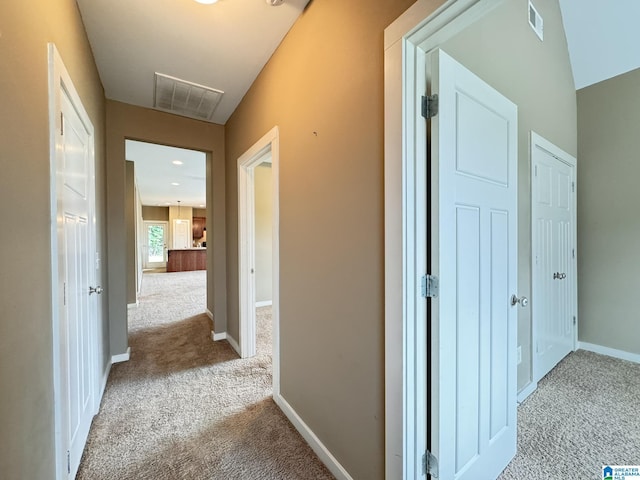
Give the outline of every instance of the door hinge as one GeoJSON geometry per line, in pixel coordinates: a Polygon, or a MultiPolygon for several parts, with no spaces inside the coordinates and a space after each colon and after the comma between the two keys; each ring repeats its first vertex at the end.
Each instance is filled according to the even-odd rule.
{"type": "Polygon", "coordinates": [[[422,276],[421,283],[421,291],[422,297],[427,298],[433,298],[438,296],[438,285],[439,287],[438,277],[431,275],[427,275],[422,276]]]}
{"type": "Polygon", "coordinates": [[[66,306],[66,282],[64,282],[63,285],[63,306],[66,306]]]}
{"type": "Polygon", "coordinates": [[[60,112],[60,134],[63,135],[64,135],[64,119],[63,112],[60,112]]]}
{"type": "Polygon", "coordinates": [[[70,451],[67,451],[67,473],[70,474],[70,469],[71,471],[70,464],[70,451]]]}
{"type": "Polygon", "coordinates": [[[575,258],[575,249],[572,249],[572,258],[576,259],[575,258]]]}
{"type": "Polygon", "coordinates": [[[573,324],[574,326],[578,323],[577,322],[576,316],[573,316],[573,324]]]}
{"type": "Polygon", "coordinates": [[[428,450],[426,450],[422,458],[422,474],[424,475],[428,474],[433,478],[438,478],[438,462],[436,457],[428,450]]]}
{"type": "Polygon", "coordinates": [[[575,192],[575,182],[572,182],[571,187],[572,185],[572,192],[575,192]]]}
{"type": "Polygon", "coordinates": [[[429,96],[422,96],[422,116],[427,119],[432,118],[438,114],[438,94],[434,94],[429,96]]]}

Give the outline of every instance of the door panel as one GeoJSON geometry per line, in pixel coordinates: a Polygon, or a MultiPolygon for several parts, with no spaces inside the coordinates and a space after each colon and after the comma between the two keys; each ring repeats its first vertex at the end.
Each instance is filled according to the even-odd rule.
{"type": "Polygon", "coordinates": [[[431,389],[437,400],[432,403],[431,445],[439,461],[439,478],[469,480],[496,478],[511,459],[516,451],[516,346],[517,309],[509,304],[511,295],[517,292],[517,107],[442,51],[435,51],[427,63],[432,92],[439,95],[439,114],[431,120],[431,237],[437,236],[431,255],[434,273],[439,277],[439,296],[431,300],[431,317],[433,321],[431,389]]]}
{"type": "Polygon", "coordinates": [[[60,316],[61,359],[64,408],[64,433],[71,473],[75,472],[79,464],[93,416],[93,397],[95,389],[93,382],[93,358],[95,345],[92,340],[97,316],[94,299],[89,296],[89,288],[95,275],[92,269],[95,265],[90,229],[90,213],[93,209],[91,191],[89,184],[91,177],[90,163],[91,159],[90,137],[72,103],[63,90],[61,97],[62,121],[62,132],[61,168],[62,180],[59,209],[63,212],[59,244],[62,248],[61,261],[64,296],[60,316]]]}
{"type": "Polygon", "coordinates": [[[573,258],[574,215],[573,168],[544,149],[533,146],[532,159],[534,168],[533,179],[533,237],[535,241],[534,252],[533,313],[534,335],[534,381],[539,381],[574,348],[574,300],[575,284],[573,258]]]}
{"type": "Polygon", "coordinates": [[[144,222],[145,228],[145,235],[146,239],[145,244],[144,267],[147,268],[160,268],[166,266],[167,236],[167,223],[164,222],[160,223],[144,222]]]}

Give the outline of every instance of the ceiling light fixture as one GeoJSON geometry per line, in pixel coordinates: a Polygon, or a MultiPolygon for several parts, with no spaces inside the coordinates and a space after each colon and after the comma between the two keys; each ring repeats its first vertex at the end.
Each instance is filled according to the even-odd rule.
{"type": "Polygon", "coordinates": [[[178,165],[183,165],[184,162],[183,162],[179,160],[175,160],[171,162],[173,163],[171,164],[178,165]]]}
{"type": "MultiPolygon", "coordinates": [[[[284,0],[265,0],[268,5],[273,6],[279,6],[283,4],[284,2],[284,0]]],[[[198,1],[200,0],[195,0],[198,1]]]]}
{"type": "Polygon", "coordinates": [[[174,186],[179,186],[180,184],[176,182],[172,182],[171,185],[174,186]]]}
{"type": "Polygon", "coordinates": [[[197,2],[201,4],[209,5],[212,4],[216,3],[219,0],[194,0],[197,2]]]}

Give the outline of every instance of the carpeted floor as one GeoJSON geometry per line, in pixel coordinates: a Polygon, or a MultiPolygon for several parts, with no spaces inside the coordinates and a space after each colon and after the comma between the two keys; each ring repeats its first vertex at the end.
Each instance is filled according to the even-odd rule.
{"type": "Polygon", "coordinates": [[[130,362],[113,365],[99,413],[94,420],[77,478],[81,480],[165,480],[330,479],[334,478],[291,425],[272,400],[270,307],[258,309],[258,356],[241,360],[226,342],[211,342],[210,321],[205,313],[205,272],[144,274],[139,307],[129,309],[130,362]]]}
{"type": "Polygon", "coordinates": [[[602,479],[602,465],[640,465],[640,365],[580,350],[569,355],[539,383],[537,390],[518,407],[518,453],[499,478],[501,480],[537,480],[558,479],[577,480],[602,479]]]}

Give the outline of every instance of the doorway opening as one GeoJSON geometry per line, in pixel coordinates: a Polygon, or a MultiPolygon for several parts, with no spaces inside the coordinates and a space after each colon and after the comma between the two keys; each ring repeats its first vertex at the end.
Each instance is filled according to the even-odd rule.
{"type": "MultiPolygon", "coordinates": [[[[151,281],[149,276],[171,274],[176,283],[184,283],[186,277],[178,272],[195,272],[207,269],[207,156],[204,152],[127,139],[125,143],[126,167],[127,273],[127,301],[129,308],[136,307],[140,302],[143,278],[151,281]]],[[[206,290],[206,274],[189,276],[195,290],[206,290]]],[[[130,321],[133,313],[130,309],[128,314],[130,321]]],[[[201,310],[206,311],[206,300],[201,310]]]]}
{"type": "Polygon", "coordinates": [[[256,356],[258,328],[258,319],[267,314],[271,310],[271,325],[274,398],[279,394],[279,274],[278,197],[279,147],[278,128],[274,127],[237,160],[238,171],[239,285],[239,327],[240,337],[234,346],[242,358],[256,356]]]}

